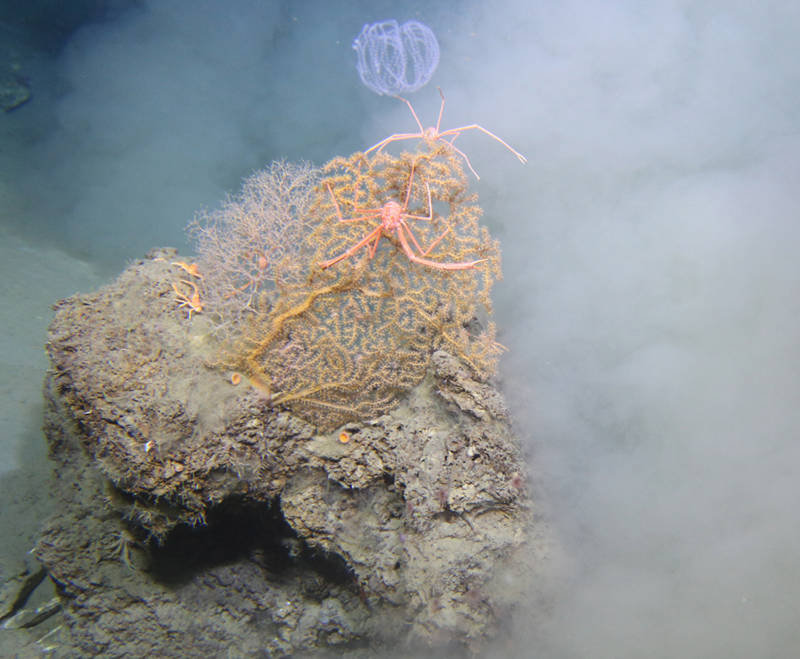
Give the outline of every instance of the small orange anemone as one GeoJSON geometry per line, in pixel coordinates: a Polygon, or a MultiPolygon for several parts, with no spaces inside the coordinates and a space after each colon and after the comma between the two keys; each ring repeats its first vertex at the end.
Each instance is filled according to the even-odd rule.
{"type": "Polygon", "coordinates": [[[241,381],[242,377],[240,373],[236,372],[235,372],[231,374],[230,378],[231,384],[236,385],[238,385],[241,381]]]}
{"type": "Polygon", "coordinates": [[[342,431],[339,435],[339,441],[344,444],[348,443],[350,441],[351,435],[346,431],[342,431]]]}

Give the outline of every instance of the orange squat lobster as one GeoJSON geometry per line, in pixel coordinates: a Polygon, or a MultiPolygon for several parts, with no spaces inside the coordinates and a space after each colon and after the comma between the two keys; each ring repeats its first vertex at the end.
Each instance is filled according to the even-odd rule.
{"type": "Polygon", "coordinates": [[[422,249],[406,220],[433,221],[433,211],[430,190],[426,183],[429,212],[427,216],[414,215],[407,212],[414,176],[414,168],[412,167],[405,199],[403,206],[392,200],[386,202],[381,208],[367,209],[356,208],[357,217],[343,218],[339,204],[329,183],[327,186],[335,206],[339,222],[347,223],[367,220],[373,218],[380,218],[380,224],[371,231],[358,242],[339,256],[319,264],[321,268],[325,269],[351,256],[364,247],[369,246],[369,258],[373,259],[382,235],[390,236],[395,233],[405,255],[413,262],[443,270],[459,270],[470,269],[487,259],[459,263],[438,262],[425,258],[450,230],[450,226],[432,242],[426,250],[422,249]],[[419,253],[415,253],[411,243],[415,246],[419,253]]]}
{"type": "Polygon", "coordinates": [[[471,124],[443,131],[439,130],[445,104],[445,98],[443,92],[439,89],[442,101],[436,125],[424,129],[410,101],[402,97],[395,96],[408,106],[420,130],[420,133],[402,133],[394,134],[384,139],[367,149],[366,154],[375,151],[380,152],[385,146],[394,141],[409,139],[423,139],[429,144],[438,140],[447,144],[463,158],[471,172],[480,180],[479,176],[473,167],[467,155],[452,144],[463,131],[476,129],[489,136],[504,146],[516,156],[523,164],[527,162],[527,158],[513,148],[498,136],[478,124],[471,124]],[[450,140],[444,138],[452,136],[450,140]]]}

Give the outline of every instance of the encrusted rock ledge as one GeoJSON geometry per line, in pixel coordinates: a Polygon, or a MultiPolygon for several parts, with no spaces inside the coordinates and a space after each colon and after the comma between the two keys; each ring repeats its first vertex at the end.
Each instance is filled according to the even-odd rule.
{"type": "Polygon", "coordinates": [[[519,442],[513,434],[501,395],[492,386],[472,380],[469,369],[445,352],[435,353],[428,377],[389,414],[325,434],[287,412],[270,408],[262,394],[213,366],[215,351],[208,318],[178,310],[172,285],[181,279],[173,250],[158,250],[130,266],[114,283],[94,293],[58,302],[48,344],[52,367],[45,384],[47,415],[45,429],[56,466],[55,494],[63,503],[62,513],[47,524],[35,553],[60,587],[67,623],[64,644],[76,652],[109,656],[275,656],[326,649],[372,652],[398,643],[434,646],[457,644],[476,650],[498,633],[550,573],[551,533],[530,497],[519,442]]]}

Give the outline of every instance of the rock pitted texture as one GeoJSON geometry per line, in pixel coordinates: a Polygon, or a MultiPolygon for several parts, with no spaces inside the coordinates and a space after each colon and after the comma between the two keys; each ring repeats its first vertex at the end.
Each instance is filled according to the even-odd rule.
{"type": "Polygon", "coordinates": [[[182,279],[174,251],[161,250],[130,266],[114,283],[94,293],[59,302],[47,346],[53,366],[44,388],[49,409],[45,428],[56,465],[56,486],[64,511],[46,527],[36,553],[61,588],[67,623],[64,646],[105,656],[273,656],[333,648],[370,651],[400,642],[435,646],[456,643],[478,648],[495,634],[548,571],[553,542],[528,493],[523,460],[501,395],[489,385],[472,379],[471,370],[447,352],[435,352],[427,376],[389,413],[323,434],[284,410],[272,408],[260,392],[215,366],[216,347],[207,319],[178,309],[172,284],[182,279]]]}

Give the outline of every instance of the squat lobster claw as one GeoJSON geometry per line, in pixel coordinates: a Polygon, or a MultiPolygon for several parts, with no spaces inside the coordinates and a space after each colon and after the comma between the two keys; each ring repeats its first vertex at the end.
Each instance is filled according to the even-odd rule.
{"type": "Polygon", "coordinates": [[[412,164],[405,200],[402,206],[394,200],[387,201],[382,207],[369,209],[355,208],[356,217],[343,218],[338,201],[329,183],[327,186],[335,207],[339,223],[347,223],[361,221],[373,218],[380,219],[380,223],[357,243],[338,256],[319,264],[321,268],[325,269],[351,256],[364,247],[369,246],[369,258],[373,259],[382,235],[390,236],[395,233],[405,255],[413,262],[443,270],[458,270],[471,269],[487,259],[481,259],[468,262],[439,262],[425,258],[431,251],[451,230],[450,225],[424,250],[420,245],[406,220],[433,221],[433,210],[430,190],[426,182],[428,205],[428,215],[424,216],[407,213],[414,176],[414,168],[412,164]],[[411,243],[418,250],[419,254],[415,253],[411,243]]]}

